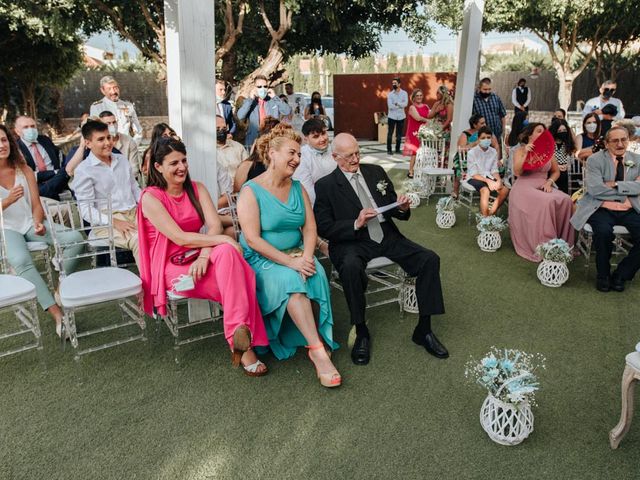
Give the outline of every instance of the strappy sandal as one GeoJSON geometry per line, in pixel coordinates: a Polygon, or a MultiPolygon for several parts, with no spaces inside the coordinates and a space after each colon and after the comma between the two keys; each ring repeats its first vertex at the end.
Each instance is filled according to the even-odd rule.
{"type": "Polygon", "coordinates": [[[246,366],[242,364],[243,369],[245,374],[250,377],[260,377],[265,375],[268,373],[268,369],[264,363],[258,359],[252,364],[246,366]],[[264,370],[260,371],[259,368],[263,365],[264,370]]]}
{"type": "Polygon", "coordinates": [[[311,350],[317,350],[324,349],[324,345],[321,343],[316,345],[305,347],[309,350],[308,355],[310,360],[313,364],[316,370],[317,377],[320,381],[321,385],[327,388],[333,388],[341,386],[341,376],[337,370],[333,373],[319,373],[318,368],[313,361],[310,354],[311,350]]]}

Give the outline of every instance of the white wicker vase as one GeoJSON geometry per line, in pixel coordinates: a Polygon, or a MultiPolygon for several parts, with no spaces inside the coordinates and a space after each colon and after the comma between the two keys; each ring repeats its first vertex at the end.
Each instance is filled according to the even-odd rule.
{"type": "Polygon", "coordinates": [[[496,231],[489,231],[485,232],[482,232],[478,235],[477,240],[478,245],[482,251],[487,252],[494,252],[501,247],[502,242],[500,232],[496,231]]]}
{"type": "Polygon", "coordinates": [[[455,211],[440,211],[436,216],[436,222],[437,226],[443,229],[448,229],[455,225],[456,221],[455,211]]]}
{"type": "Polygon", "coordinates": [[[415,289],[415,284],[416,278],[410,277],[405,279],[404,283],[401,288],[400,293],[400,300],[402,311],[410,313],[419,313],[417,297],[415,289]]]}
{"type": "Polygon", "coordinates": [[[551,287],[559,287],[567,281],[569,277],[569,270],[566,263],[547,260],[543,260],[539,265],[537,269],[537,274],[538,278],[544,286],[551,287]]]}
{"type": "Polygon", "coordinates": [[[415,208],[419,206],[421,201],[419,194],[416,192],[410,192],[405,195],[409,198],[410,206],[411,209],[415,208]]]}
{"type": "Polygon", "coordinates": [[[534,417],[530,405],[525,402],[518,405],[504,402],[489,394],[486,398],[482,405],[480,413],[480,422],[482,427],[488,435],[493,441],[502,445],[512,446],[520,443],[528,437],[533,430],[534,426],[534,417]]]}

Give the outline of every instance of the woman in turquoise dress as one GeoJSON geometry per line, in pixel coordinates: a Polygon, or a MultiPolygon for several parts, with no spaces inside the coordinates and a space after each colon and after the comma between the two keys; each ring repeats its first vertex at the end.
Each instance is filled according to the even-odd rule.
{"type": "Polygon", "coordinates": [[[315,220],[309,198],[299,182],[291,178],[300,161],[300,136],[288,125],[280,124],[269,133],[259,138],[256,145],[267,167],[266,172],[244,184],[238,203],[238,214],[242,230],[240,238],[246,260],[256,273],[258,300],[264,319],[271,350],[278,359],[291,358],[299,346],[307,346],[310,360],[314,363],[320,383],[327,388],[341,385],[341,378],[324,346],[334,351],[339,346],[333,340],[333,319],[331,310],[329,285],[322,266],[313,255],[317,239],[315,220]],[[318,321],[316,325],[311,300],[318,305],[318,321]]]}

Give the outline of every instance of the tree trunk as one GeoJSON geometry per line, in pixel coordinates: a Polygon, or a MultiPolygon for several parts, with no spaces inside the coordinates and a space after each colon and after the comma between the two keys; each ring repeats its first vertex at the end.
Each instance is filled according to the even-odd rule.
{"type": "Polygon", "coordinates": [[[31,117],[37,121],[37,110],[35,94],[35,82],[27,82],[22,85],[21,90],[22,97],[23,101],[23,114],[31,117]]]}
{"type": "Polygon", "coordinates": [[[558,78],[559,89],[558,94],[559,107],[563,109],[568,111],[571,103],[571,100],[573,85],[575,78],[573,74],[565,72],[563,68],[556,66],[556,70],[558,78]]]}
{"type": "Polygon", "coordinates": [[[222,79],[229,83],[233,83],[236,69],[237,67],[237,52],[234,50],[232,50],[222,57],[222,62],[221,75],[222,79]]]}
{"type": "Polygon", "coordinates": [[[278,42],[272,42],[267,55],[259,67],[252,72],[241,81],[238,88],[237,97],[242,96],[246,98],[250,96],[256,76],[262,74],[271,82],[277,79],[282,75],[283,69],[281,68],[284,58],[284,54],[278,42]]]}

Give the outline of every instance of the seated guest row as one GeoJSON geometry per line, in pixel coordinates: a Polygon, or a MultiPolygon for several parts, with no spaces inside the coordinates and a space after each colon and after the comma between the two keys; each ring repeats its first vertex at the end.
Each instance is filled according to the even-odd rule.
{"type": "MultiPolygon", "coordinates": [[[[277,358],[288,358],[300,346],[307,346],[321,384],[328,387],[339,386],[342,380],[325,349],[334,350],[339,346],[333,339],[333,323],[327,278],[313,254],[317,243],[317,233],[311,201],[304,187],[292,177],[300,162],[300,138],[291,128],[283,127],[260,139],[258,149],[264,157],[265,172],[246,184],[238,201],[238,211],[243,230],[239,245],[230,237],[222,235],[222,226],[213,202],[202,185],[189,180],[185,148],[179,140],[171,137],[159,140],[153,145],[148,170],[148,187],[141,194],[127,161],[113,150],[113,140],[105,123],[90,120],[82,128],[83,138],[91,153],[75,167],[73,183],[78,201],[112,196],[115,236],[118,244],[134,251],[143,282],[146,312],[166,313],[166,292],[181,275],[190,275],[195,286],[179,295],[215,300],[223,304],[225,334],[233,353],[233,364],[242,364],[249,375],[264,375],[267,367],[258,360],[253,349],[269,346],[277,358]],[[199,249],[198,259],[188,265],[176,265],[170,259],[192,248],[199,249]],[[318,326],[315,320],[312,302],[318,305],[318,326]],[[198,233],[204,224],[207,228],[207,234],[198,233]]],[[[425,262],[414,262],[420,247],[407,243],[413,250],[401,251],[401,238],[390,217],[409,218],[408,200],[399,196],[400,207],[384,215],[383,240],[375,239],[358,258],[386,254],[400,262],[413,256],[409,273],[417,274],[419,289],[425,290],[424,311],[413,340],[439,356],[446,356],[446,352],[430,330],[430,314],[443,313],[437,255],[426,252],[425,262]]],[[[370,339],[360,306],[364,304],[366,277],[358,281],[362,292],[353,294],[352,322],[357,324],[357,341],[352,356],[356,364],[368,363],[370,339]]],[[[372,192],[350,222],[356,239],[367,241],[373,208],[397,200],[392,187],[381,196],[372,192]]],[[[357,156],[339,153],[358,146],[352,136],[338,136],[335,159],[350,158],[348,169],[358,170],[357,156]]],[[[105,223],[104,212],[82,208],[82,217],[99,227],[105,223]]],[[[46,287],[40,278],[44,294],[41,303],[59,322],[60,310],[47,296],[46,287]]],[[[318,149],[329,149],[325,128],[316,132],[318,149]]],[[[335,251],[339,251],[343,235],[325,231],[335,251]]],[[[349,276],[357,275],[357,266],[349,259],[349,276]]],[[[12,198],[2,203],[8,213],[13,209],[12,198]]],[[[385,173],[376,167],[375,174],[391,184],[385,173]]],[[[335,207],[324,206],[328,215],[335,215],[335,207]]],[[[356,202],[365,197],[352,190],[356,202]]],[[[43,230],[37,220],[34,235],[43,230]]],[[[309,185],[319,178],[311,172],[309,185]]],[[[337,223],[324,217],[324,225],[337,223]]],[[[36,208],[30,216],[36,219],[39,214],[36,208]]],[[[363,179],[369,181],[368,173],[363,173],[363,179]]]]}

